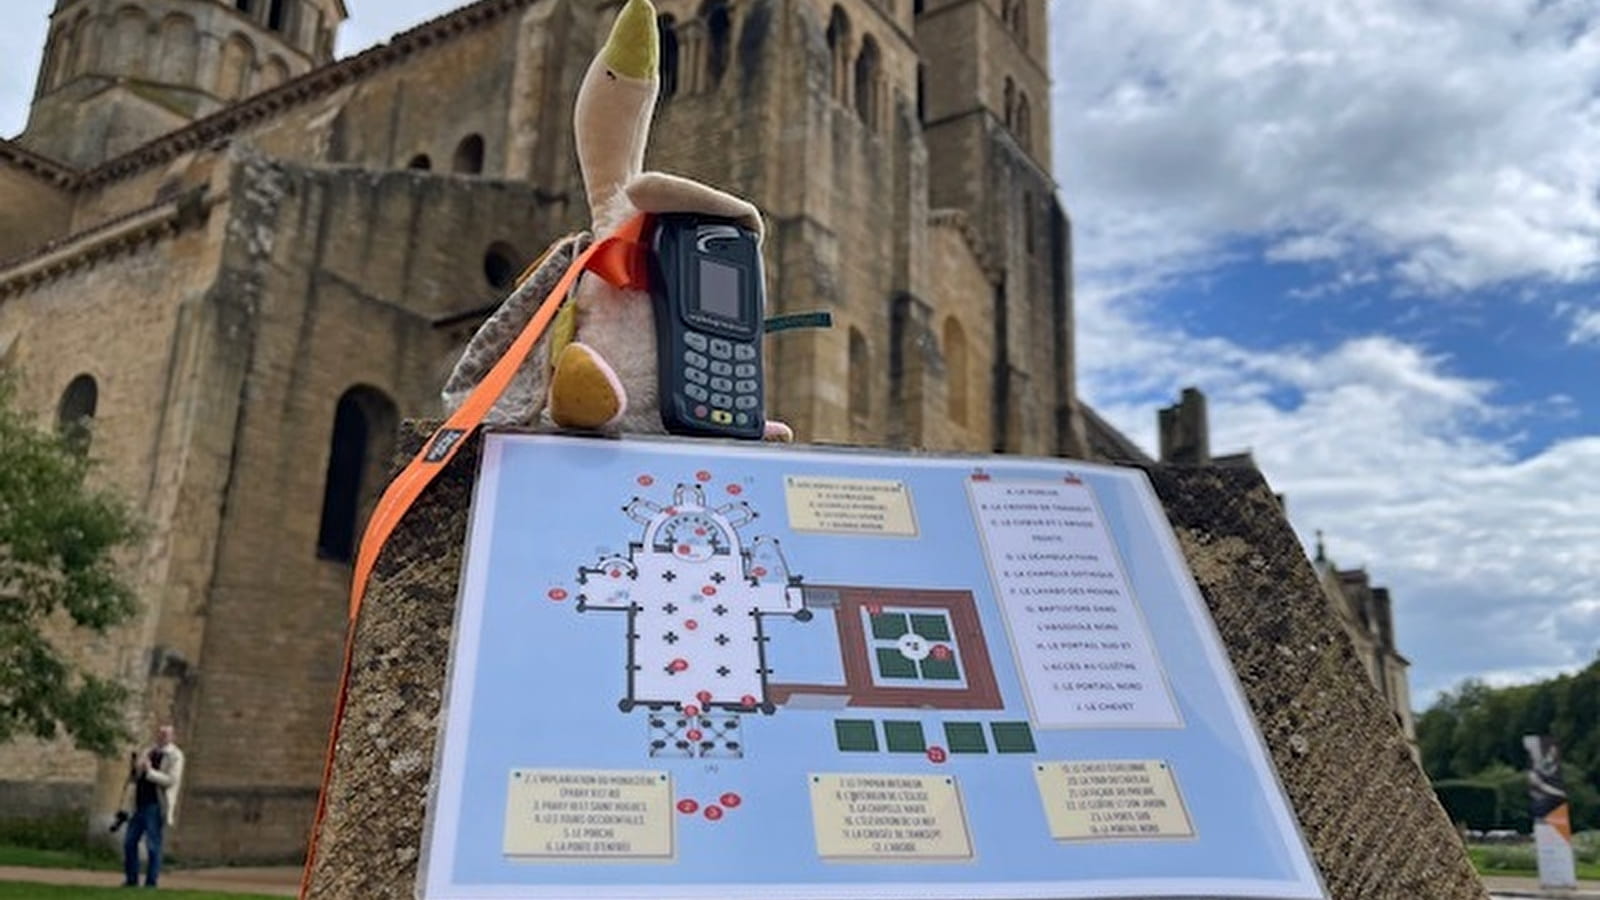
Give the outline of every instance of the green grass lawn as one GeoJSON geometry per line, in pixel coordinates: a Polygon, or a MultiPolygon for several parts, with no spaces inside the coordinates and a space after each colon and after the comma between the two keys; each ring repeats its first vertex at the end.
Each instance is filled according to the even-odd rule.
{"type": "MultiPolygon", "coordinates": [[[[108,880],[114,885],[110,887],[81,887],[9,882],[0,882],[0,900],[123,900],[130,895],[139,896],[144,895],[116,886],[114,878],[108,880]]],[[[181,900],[283,900],[265,895],[173,890],[164,888],[147,893],[157,897],[181,900]]]]}
{"type": "MultiPolygon", "coordinates": [[[[1537,876],[1537,865],[1531,854],[1531,850],[1514,858],[1509,854],[1480,846],[1470,846],[1468,850],[1472,861],[1481,875],[1514,875],[1537,876]]],[[[1581,880],[1600,880],[1600,864],[1578,862],[1576,866],[1577,877],[1581,880]]]]}
{"type": "Polygon", "coordinates": [[[97,854],[81,850],[43,850],[0,843],[0,866],[13,866],[60,869],[82,869],[120,871],[121,864],[109,849],[97,854]]]}

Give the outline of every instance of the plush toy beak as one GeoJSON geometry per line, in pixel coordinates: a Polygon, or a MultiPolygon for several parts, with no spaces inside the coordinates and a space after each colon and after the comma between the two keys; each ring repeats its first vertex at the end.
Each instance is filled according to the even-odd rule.
{"type": "Polygon", "coordinates": [[[659,37],[656,20],[656,12],[649,0],[630,0],[618,15],[607,42],[600,55],[607,67],[618,76],[638,80],[648,80],[656,77],[659,57],[659,37]]]}

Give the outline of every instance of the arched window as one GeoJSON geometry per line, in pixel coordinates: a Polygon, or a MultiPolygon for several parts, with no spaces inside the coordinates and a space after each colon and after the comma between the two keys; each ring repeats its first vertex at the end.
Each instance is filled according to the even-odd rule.
{"type": "Polygon", "coordinates": [[[143,12],[134,8],[125,8],[118,12],[113,31],[110,68],[113,73],[141,76],[145,74],[147,61],[151,55],[146,43],[148,20],[143,12]]]}
{"type": "Polygon", "coordinates": [[[1003,92],[1004,120],[1007,129],[1013,129],[1015,125],[1016,89],[1014,80],[1009,76],[1005,79],[1003,92]]]}
{"type": "Polygon", "coordinates": [[[58,86],[66,80],[74,52],[74,45],[76,34],[75,28],[69,26],[58,29],[55,36],[49,43],[49,55],[44,68],[45,74],[43,89],[48,91],[58,86]]]}
{"type": "Polygon", "coordinates": [[[963,427],[968,424],[969,382],[970,378],[967,341],[962,327],[956,317],[952,316],[946,319],[943,330],[943,340],[947,385],[947,413],[952,422],[963,427]]]}
{"type": "Polygon", "coordinates": [[[85,453],[89,447],[92,422],[97,410],[98,390],[96,380],[88,374],[80,374],[71,381],[62,396],[58,406],[57,417],[58,430],[76,452],[85,453]]]}
{"type": "Polygon", "coordinates": [[[879,87],[880,53],[877,43],[871,36],[867,36],[857,57],[854,70],[854,82],[855,108],[861,120],[871,129],[876,130],[879,120],[879,87]]]}
{"type": "Polygon", "coordinates": [[[1027,12],[1027,5],[1025,0],[1016,0],[1012,27],[1018,41],[1022,48],[1027,49],[1029,42],[1027,12]]]}
{"type": "Polygon", "coordinates": [[[705,21],[708,39],[707,56],[707,75],[711,86],[718,85],[727,68],[730,56],[731,35],[732,31],[731,18],[727,0],[704,0],[700,14],[705,21]]]}
{"type": "Polygon", "coordinates": [[[412,158],[408,164],[407,168],[415,170],[421,170],[425,171],[433,169],[431,159],[427,154],[418,154],[412,158]]]}
{"type": "Polygon", "coordinates": [[[256,5],[255,0],[234,0],[235,9],[248,15],[254,15],[256,5]]]}
{"type": "Polygon", "coordinates": [[[289,78],[289,70],[287,64],[280,58],[274,56],[268,60],[261,73],[261,82],[258,89],[262,91],[268,90],[286,82],[289,78]]]}
{"type": "Polygon", "coordinates": [[[870,374],[870,353],[866,339],[859,329],[851,327],[849,334],[849,372],[848,376],[849,394],[848,398],[850,418],[854,421],[864,421],[870,418],[871,409],[870,374]]]}
{"type": "Polygon", "coordinates": [[[198,59],[199,44],[195,22],[188,16],[174,15],[166,18],[161,25],[159,68],[160,79],[165,83],[187,85],[194,80],[198,59]]]}
{"type": "Polygon", "coordinates": [[[270,29],[277,31],[286,31],[288,10],[286,0],[269,0],[267,19],[267,24],[270,29]]]}
{"type": "Polygon", "coordinates": [[[397,423],[396,408],[386,395],[373,388],[363,386],[350,389],[339,399],[335,412],[317,544],[318,557],[347,562],[353,558],[359,519],[364,508],[375,494],[393,446],[393,433],[397,423]]]}
{"type": "Polygon", "coordinates": [[[1031,150],[1031,113],[1028,99],[1026,93],[1019,93],[1015,117],[1015,130],[1019,141],[1025,149],[1031,150]]]}
{"type": "Polygon", "coordinates": [[[105,33],[105,18],[97,16],[86,20],[78,28],[77,41],[72,67],[72,74],[83,74],[97,71],[101,62],[101,49],[105,33]]]}
{"type": "Polygon", "coordinates": [[[845,102],[848,95],[850,26],[848,17],[841,7],[835,5],[832,9],[827,34],[827,40],[832,58],[830,75],[832,95],[838,102],[845,102]]]}
{"type": "Polygon", "coordinates": [[[463,139],[456,149],[453,160],[453,172],[461,174],[481,174],[484,168],[485,146],[484,140],[480,135],[472,134],[463,139]]]}
{"type": "Polygon", "coordinates": [[[484,257],[484,276],[490,286],[498,290],[504,290],[512,287],[519,270],[519,252],[510,244],[503,242],[496,242],[489,247],[484,257]]]}
{"type": "Polygon", "coordinates": [[[223,48],[217,84],[217,94],[225,99],[237,99],[244,95],[248,87],[250,73],[254,65],[255,52],[252,44],[242,36],[234,35],[228,39],[223,48]]]}
{"type": "Polygon", "coordinates": [[[658,30],[660,45],[659,74],[660,80],[660,98],[665,99],[677,94],[678,86],[679,47],[675,18],[668,14],[663,14],[658,17],[658,30]]]}

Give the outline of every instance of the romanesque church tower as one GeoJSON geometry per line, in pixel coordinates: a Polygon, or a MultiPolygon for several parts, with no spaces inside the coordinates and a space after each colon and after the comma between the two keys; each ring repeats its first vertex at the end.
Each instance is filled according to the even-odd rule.
{"type": "Polygon", "coordinates": [[[56,0],[29,123],[18,143],[48,158],[82,168],[101,163],[255,93],[269,90],[332,60],[336,28],[348,15],[341,0],[56,0]]]}
{"type": "MultiPolygon", "coordinates": [[[[95,671],[130,687],[127,721],[139,733],[157,721],[175,723],[191,759],[175,847],[187,860],[291,860],[305,848],[339,676],[354,548],[386,477],[400,419],[438,417],[440,386],[463,346],[544,246],[591,225],[571,134],[574,91],[623,0],[464,0],[457,8],[350,58],[332,59],[342,0],[57,0],[27,131],[0,143],[0,366],[20,374],[27,410],[43,423],[85,429],[100,478],[136,502],[151,531],[130,572],[144,605],[136,623],[70,648],[95,671]]],[[[700,179],[750,199],[765,215],[769,314],[829,311],[833,327],[779,332],[767,340],[768,412],[814,443],[1080,458],[1124,447],[1075,396],[1070,225],[1050,172],[1046,0],[658,0],[662,88],[646,166],[700,179]]],[[[0,809],[27,815],[83,811],[103,836],[126,772],[57,740],[0,746],[0,809]]]]}

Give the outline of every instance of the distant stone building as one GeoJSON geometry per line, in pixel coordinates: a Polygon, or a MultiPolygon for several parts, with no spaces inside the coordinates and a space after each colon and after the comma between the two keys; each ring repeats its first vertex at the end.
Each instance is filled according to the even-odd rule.
{"type": "MultiPolygon", "coordinates": [[[[1415,744],[1415,731],[1408,679],[1409,660],[1399,653],[1395,639],[1392,604],[1389,589],[1372,585],[1365,569],[1340,570],[1327,556],[1320,531],[1312,562],[1330,606],[1341,622],[1371,680],[1387,702],[1406,736],[1415,744]]],[[[1205,394],[1192,387],[1184,390],[1178,403],[1158,411],[1160,462],[1183,465],[1255,466],[1250,452],[1217,456],[1211,455],[1205,394]]],[[[1114,429],[1107,435],[1091,424],[1091,442],[1098,442],[1103,455],[1109,458],[1152,462],[1134,446],[1117,446],[1114,429]]],[[[1086,416],[1094,417],[1092,410],[1085,406],[1086,416]]]]}
{"type": "MultiPolygon", "coordinates": [[[[530,258],[557,236],[587,226],[570,127],[573,93],[619,0],[483,0],[337,62],[331,52],[347,10],[341,0],[57,0],[27,130],[0,145],[0,361],[21,374],[32,413],[65,426],[88,421],[104,477],[137,502],[154,531],[132,566],[145,606],[139,621],[100,640],[63,634],[95,669],[135,687],[132,727],[175,720],[190,763],[177,850],[189,859],[287,859],[304,849],[338,679],[353,547],[379,486],[399,418],[438,414],[437,392],[457,352],[530,258]]],[[[1052,181],[1045,0],[660,0],[664,87],[649,165],[701,178],[752,198],[768,217],[767,261],[774,312],[831,310],[836,327],[770,339],[771,411],[811,441],[1073,456],[1094,455],[1074,384],[1069,223],[1052,181]]],[[[0,809],[11,815],[72,808],[113,811],[124,769],[56,744],[0,747],[0,809]]]]}

